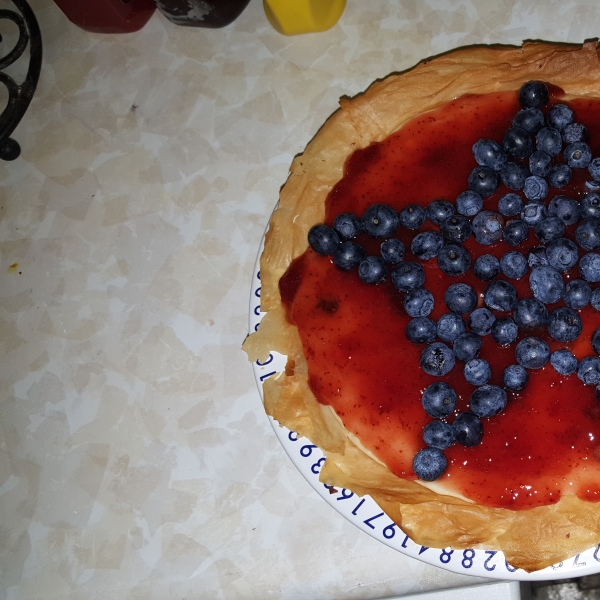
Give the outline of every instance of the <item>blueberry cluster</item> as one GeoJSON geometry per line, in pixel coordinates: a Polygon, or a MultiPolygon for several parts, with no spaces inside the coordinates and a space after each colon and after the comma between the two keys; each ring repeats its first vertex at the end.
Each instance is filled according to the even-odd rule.
{"type": "MultiPolygon", "coordinates": [[[[553,339],[563,343],[574,342],[582,332],[582,321],[577,311],[590,304],[600,312],[600,286],[593,290],[590,284],[600,282],[600,159],[592,157],[586,126],[575,122],[572,110],[562,103],[552,106],[545,115],[540,109],[549,102],[548,88],[540,81],[527,82],[519,92],[520,109],[501,142],[480,138],[472,148],[477,165],[468,176],[468,189],[460,194],[454,203],[438,199],[431,201],[426,208],[412,203],[399,212],[384,204],[374,204],[366,210],[361,219],[350,213],[339,214],[331,227],[316,224],[308,234],[309,245],[318,254],[331,255],[335,266],[346,271],[356,268],[363,283],[377,284],[389,276],[394,287],[405,294],[404,307],[411,319],[405,330],[409,342],[426,345],[420,356],[420,367],[431,376],[443,377],[454,368],[457,360],[463,363],[464,379],[476,387],[470,398],[470,411],[457,414],[451,425],[444,420],[455,412],[457,393],[445,381],[431,384],[422,395],[423,410],[434,419],[422,431],[427,448],[416,453],[412,470],[421,480],[432,481],[441,476],[448,465],[443,451],[456,442],[468,447],[479,444],[483,435],[482,418],[490,418],[505,410],[508,392],[523,391],[529,380],[528,370],[542,369],[549,362],[561,376],[576,374],[584,384],[596,386],[596,395],[600,398],[600,357],[591,355],[579,362],[566,347],[551,353],[546,341],[531,334],[544,328],[553,339]],[[428,318],[434,307],[434,296],[425,286],[425,272],[420,262],[404,260],[406,252],[403,242],[394,236],[399,227],[415,232],[409,251],[420,261],[436,260],[440,271],[449,276],[463,276],[471,267],[475,276],[486,283],[482,307],[476,290],[464,282],[449,285],[443,298],[448,311],[435,322],[428,318]],[[515,345],[515,363],[506,368],[502,375],[503,387],[489,384],[492,373],[490,363],[477,357],[488,334],[501,346],[515,345]],[[517,249],[529,236],[532,229],[540,244],[525,254],[516,249],[506,252],[499,260],[491,254],[483,254],[473,261],[463,243],[472,236],[483,247],[502,241],[517,249]],[[563,188],[570,182],[573,169],[587,169],[592,178],[587,183],[588,191],[580,201],[559,193],[546,202],[551,190],[563,188]],[[379,256],[368,256],[363,246],[354,240],[361,231],[382,240],[379,256]],[[500,198],[497,211],[484,209],[484,199],[494,194],[502,183],[511,191],[500,198]],[[531,297],[519,298],[512,282],[528,276],[531,297]],[[561,275],[577,267],[580,277],[565,283],[561,275]],[[564,236],[567,227],[573,225],[575,242],[564,236]],[[428,221],[438,229],[417,232],[428,221]],[[565,306],[547,309],[562,299],[565,306]],[[505,314],[499,318],[493,311],[505,314]]],[[[600,328],[592,337],[592,350],[600,355],[600,328]]]]}

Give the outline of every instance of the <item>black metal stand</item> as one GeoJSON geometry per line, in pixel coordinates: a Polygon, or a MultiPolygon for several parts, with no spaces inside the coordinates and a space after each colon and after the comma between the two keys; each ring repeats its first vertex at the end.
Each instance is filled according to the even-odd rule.
{"type": "Polygon", "coordinates": [[[6,86],[9,96],[7,105],[0,116],[0,159],[7,161],[15,160],[20,154],[21,150],[19,144],[10,136],[22,118],[27,109],[35,91],[41,70],[42,58],[42,40],[40,30],[35,15],[25,0],[11,0],[21,14],[10,10],[0,10],[0,19],[7,19],[12,21],[19,27],[19,38],[13,49],[0,59],[0,82],[6,86]],[[25,79],[21,84],[17,84],[11,77],[2,71],[19,59],[30,43],[30,55],[28,71],[25,79]]]}

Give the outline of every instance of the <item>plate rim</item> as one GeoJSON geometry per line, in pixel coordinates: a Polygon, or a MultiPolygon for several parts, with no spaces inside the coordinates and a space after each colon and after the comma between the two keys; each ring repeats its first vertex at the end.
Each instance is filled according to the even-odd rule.
{"type": "MultiPolygon", "coordinates": [[[[319,481],[318,476],[320,470],[319,461],[325,461],[322,451],[306,438],[292,438],[296,434],[269,416],[269,421],[280,443],[293,464],[317,494],[339,514],[362,531],[378,541],[406,556],[457,574],[484,577],[492,579],[523,581],[544,581],[585,576],[600,573],[600,544],[557,564],[529,573],[521,569],[513,569],[506,561],[501,551],[476,549],[457,550],[425,547],[417,544],[396,525],[401,534],[397,540],[395,534],[386,539],[384,530],[392,526],[393,522],[369,495],[364,496],[351,512],[345,506],[333,503],[341,500],[344,490],[331,493],[329,487],[319,481]],[[381,513],[361,521],[364,512],[359,516],[359,510],[369,508],[371,502],[381,513]],[[392,522],[380,531],[372,524],[382,516],[392,522]],[[456,551],[463,559],[456,560],[452,558],[456,551]],[[504,561],[505,568],[495,569],[500,564],[504,561]],[[300,460],[312,457],[315,462],[300,460]],[[310,454],[306,449],[302,455],[302,448],[310,447],[310,454]],[[475,554],[466,556],[467,551],[475,554]],[[301,452],[295,452],[299,446],[301,452]],[[496,561],[488,566],[492,559],[496,561]],[[438,560],[433,560],[434,553],[438,560]],[[397,543],[401,537],[403,542],[397,543]],[[307,443],[299,444],[303,440],[307,443]]],[[[266,230],[262,237],[253,271],[249,305],[249,333],[255,333],[265,313],[260,312],[260,260],[264,247],[266,230]]],[[[257,360],[252,362],[253,370],[260,398],[264,403],[262,382],[285,368],[285,356],[272,351],[264,364],[257,360]]],[[[350,499],[356,494],[352,493],[344,499],[350,499]]]]}

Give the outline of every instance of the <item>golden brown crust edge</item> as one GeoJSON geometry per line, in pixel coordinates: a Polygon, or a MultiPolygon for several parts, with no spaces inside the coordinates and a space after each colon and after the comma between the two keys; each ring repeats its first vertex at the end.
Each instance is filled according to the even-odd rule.
{"type": "Polygon", "coordinates": [[[261,309],[267,313],[257,333],[248,337],[243,347],[251,360],[265,359],[272,349],[287,355],[292,368],[277,378],[268,379],[263,387],[266,411],[283,425],[309,438],[326,452],[327,460],[320,477],[323,482],[372,496],[395,522],[417,543],[432,547],[483,548],[502,550],[510,564],[528,571],[538,570],[577,554],[600,541],[600,504],[585,502],[568,495],[556,505],[521,511],[488,508],[430,491],[416,483],[399,479],[386,468],[358,449],[348,438],[347,432],[331,412],[316,401],[308,385],[306,363],[297,329],[285,319],[277,284],[292,260],[306,250],[308,229],[324,220],[326,195],[342,177],[345,161],[355,150],[386,138],[414,117],[439,107],[463,95],[515,90],[528,80],[541,79],[563,88],[569,96],[600,97],[600,60],[597,42],[590,42],[580,46],[531,43],[519,48],[472,47],[455,51],[420,64],[412,70],[374,83],[364,94],[340,101],[341,108],[329,118],[301,155],[293,159],[288,180],[281,191],[278,208],[272,216],[261,260],[261,309]]]}

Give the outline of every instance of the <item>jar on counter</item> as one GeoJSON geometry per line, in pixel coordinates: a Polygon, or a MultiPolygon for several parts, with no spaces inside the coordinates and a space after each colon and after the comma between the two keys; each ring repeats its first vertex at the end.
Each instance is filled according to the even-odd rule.
{"type": "Polygon", "coordinates": [[[187,26],[211,28],[221,28],[233,22],[243,11],[251,0],[155,0],[158,8],[167,19],[176,24],[187,26]]]}
{"type": "Polygon", "coordinates": [[[137,31],[143,27],[150,18],[156,8],[154,0],[53,0],[72,23],[87,31],[99,33],[125,33],[137,31]]]}
{"type": "Polygon", "coordinates": [[[280,33],[286,35],[294,35],[313,32],[321,32],[332,28],[340,18],[345,9],[346,0],[263,0],[264,11],[271,25],[280,33]]]}

